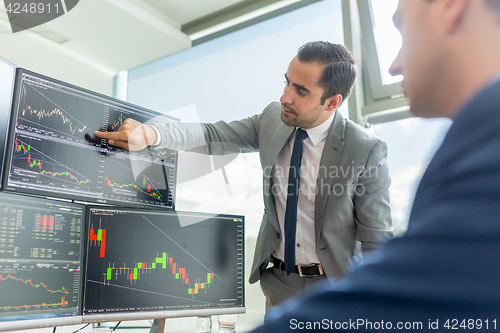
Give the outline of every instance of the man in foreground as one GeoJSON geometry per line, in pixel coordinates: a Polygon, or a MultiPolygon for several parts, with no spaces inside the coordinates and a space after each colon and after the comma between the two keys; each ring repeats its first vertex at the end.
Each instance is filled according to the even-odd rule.
{"type": "Polygon", "coordinates": [[[357,331],[386,330],[485,330],[492,331],[500,329],[500,288],[497,279],[500,274],[500,0],[401,0],[393,19],[403,38],[403,46],[391,69],[391,74],[404,74],[404,93],[409,97],[411,110],[416,116],[453,118],[454,123],[425,173],[418,189],[410,218],[408,232],[402,237],[389,241],[383,250],[359,267],[343,281],[335,286],[323,284],[305,298],[289,300],[269,312],[266,323],[257,332],[304,329],[337,329],[357,331]]]}

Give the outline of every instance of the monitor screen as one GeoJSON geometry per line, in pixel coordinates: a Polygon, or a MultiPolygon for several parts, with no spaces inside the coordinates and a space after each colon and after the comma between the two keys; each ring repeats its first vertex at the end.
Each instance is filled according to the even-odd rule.
{"type": "Polygon", "coordinates": [[[0,190],[2,187],[2,180],[4,166],[6,146],[7,140],[12,103],[12,96],[14,85],[16,67],[0,57],[0,190]]]}
{"type": "Polygon", "coordinates": [[[9,329],[60,325],[70,323],[81,323],[81,317],[75,317],[81,314],[83,238],[85,218],[85,205],[78,204],[1,192],[0,199],[0,330],[9,329]]]}
{"type": "Polygon", "coordinates": [[[233,215],[219,215],[183,212],[94,207],[88,207],[87,212],[86,267],[83,309],[83,321],[115,320],[189,316],[244,312],[244,217],[233,215]]]}
{"type": "Polygon", "coordinates": [[[167,116],[25,70],[19,68],[16,78],[11,126],[4,184],[5,189],[10,191],[90,202],[94,202],[136,207],[174,208],[177,153],[173,150],[148,148],[137,152],[131,152],[109,145],[106,140],[94,137],[94,130],[115,131],[126,118],[132,118],[143,123],[152,122],[166,122],[176,120],[167,116]]]}

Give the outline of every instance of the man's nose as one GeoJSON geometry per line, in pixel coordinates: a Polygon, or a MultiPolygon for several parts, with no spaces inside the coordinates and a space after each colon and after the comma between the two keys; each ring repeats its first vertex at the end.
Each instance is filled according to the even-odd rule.
{"type": "Polygon", "coordinates": [[[292,104],[292,95],[291,91],[290,86],[285,86],[284,91],[280,99],[280,102],[283,103],[292,104]]]}

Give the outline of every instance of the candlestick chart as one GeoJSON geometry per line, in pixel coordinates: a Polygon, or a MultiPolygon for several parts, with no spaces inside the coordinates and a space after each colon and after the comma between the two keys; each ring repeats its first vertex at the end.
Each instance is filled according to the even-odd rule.
{"type": "Polygon", "coordinates": [[[13,160],[13,172],[11,176],[11,182],[19,181],[30,184],[35,187],[64,189],[83,190],[91,191],[96,189],[96,182],[99,164],[99,153],[89,147],[74,146],[50,140],[45,140],[18,135],[15,141],[13,160]]]}
{"type": "Polygon", "coordinates": [[[46,265],[34,264],[26,264],[21,266],[9,265],[5,264],[0,264],[0,292],[2,296],[0,302],[0,314],[5,313],[33,311],[47,309],[54,309],[68,307],[76,308],[78,299],[79,275],[79,265],[71,264],[58,265],[50,264],[46,265]]]}
{"type": "Polygon", "coordinates": [[[46,85],[39,81],[25,80],[22,85],[22,89],[19,98],[17,125],[19,129],[36,134],[55,138],[70,139],[85,143],[85,134],[92,133],[94,130],[102,128],[103,124],[103,104],[89,99],[83,99],[73,92],[71,88],[61,89],[47,89],[46,85]]]}
{"type": "MultiPolygon", "coordinates": [[[[119,128],[127,118],[131,118],[141,123],[149,123],[162,124],[172,120],[162,116],[156,116],[152,122],[152,116],[147,116],[133,112],[124,108],[119,108],[111,106],[106,108],[110,118],[106,120],[109,132],[117,131],[119,128]]],[[[170,149],[154,148],[148,148],[133,153],[136,155],[141,156],[144,158],[148,158],[157,161],[174,165],[176,160],[176,153],[170,149]]],[[[143,137],[142,127],[138,127],[134,130],[140,132],[139,135],[143,137]]],[[[110,146],[108,149],[120,151],[123,149],[110,146]]]]}
{"type": "MultiPolygon", "coordinates": [[[[12,124],[13,136],[9,144],[6,189],[21,193],[59,197],[66,199],[104,203],[121,204],[128,206],[149,206],[173,208],[174,197],[175,173],[177,153],[167,149],[145,149],[135,152],[130,152],[109,144],[107,140],[96,137],[94,131],[110,132],[115,131],[129,118],[142,122],[150,121],[157,113],[58,81],[21,70],[21,80],[19,80],[12,124]]],[[[172,119],[162,115],[158,120],[164,122],[172,119]]]]}
{"type": "Polygon", "coordinates": [[[173,205],[173,186],[175,173],[174,166],[142,157],[141,155],[131,154],[127,152],[109,155],[106,161],[104,176],[104,193],[109,197],[118,196],[128,197],[138,201],[145,201],[163,203],[167,203],[167,205],[173,205]]]}
{"type": "Polygon", "coordinates": [[[243,304],[243,221],[241,217],[204,216],[193,213],[143,211],[91,208],[87,247],[87,261],[84,303],[84,314],[100,312],[159,310],[177,308],[203,308],[212,306],[225,307],[243,304]],[[198,219],[196,223],[181,227],[181,220],[198,219]]]}

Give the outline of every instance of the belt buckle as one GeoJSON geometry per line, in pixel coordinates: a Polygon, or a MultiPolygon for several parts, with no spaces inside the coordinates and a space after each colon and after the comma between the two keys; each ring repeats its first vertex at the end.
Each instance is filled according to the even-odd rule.
{"type": "Polygon", "coordinates": [[[325,274],[324,273],[322,266],[323,265],[313,264],[308,264],[304,265],[297,265],[298,270],[300,278],[301,277],[315,277],[321,275],[325,274]],[[305,267],[315,267],[313,266],[317,266],[319,271],[319,274],[305,274],[302,272],[302,268],[305,267]]]}

